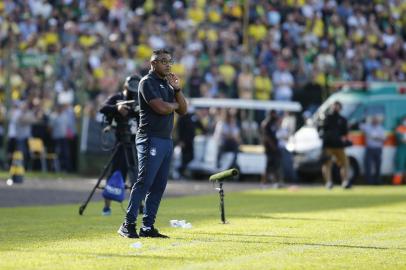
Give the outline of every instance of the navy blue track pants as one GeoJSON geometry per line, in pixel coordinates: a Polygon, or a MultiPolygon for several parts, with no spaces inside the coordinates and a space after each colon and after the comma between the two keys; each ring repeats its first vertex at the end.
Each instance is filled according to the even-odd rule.
{"type": "Polygon", "coordinates": [[[170,165],[173,149],[173,143],[171,139],[166,139],[155,137],[144,137],[142,138],[137,138],[136,143],[138,158],[138,168],[139,168],[137,181],[133,186],[131,192],[125,222],[128,223],[135,223],[138,215],[138,210],[142,200],[145,198],[145,204],[143,220],[143,227],[150,227],[154,224],[156,216],[162,196],[166,187],[169,173],[170,165]]]}

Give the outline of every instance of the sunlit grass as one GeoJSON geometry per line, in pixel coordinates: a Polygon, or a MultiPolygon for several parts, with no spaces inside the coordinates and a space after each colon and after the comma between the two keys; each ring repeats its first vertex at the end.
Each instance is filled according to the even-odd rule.
{"type": "Polygon", "coordinates": [[[228,225],[220,224],[219,199],[214,189],[213,195],[192,197],[163,199],[156,226],[164,233],[170,235],[171,239],[125,239],[118,236],[116,232],[124,215],[119,205],[114,204],[112,217],[104,217],[100,215],[101,203],[90,203],[83,216],[78,216],[78,205],[43,207],[0,208],[0,269],[201,269],[406,269],[406,187],[357,187],[352,190],[335,189],[330,191],[319,188],[305,188],[295,191],[285,190],[259,190],[240,193],[228,193],[226,184],[225,208],[228,225]],[[192,229],[170,228],[169,219],[185,219],[193,225],[192,229]],[[138,250],[129,246],[138,241],[143,244],[138,250]]]}

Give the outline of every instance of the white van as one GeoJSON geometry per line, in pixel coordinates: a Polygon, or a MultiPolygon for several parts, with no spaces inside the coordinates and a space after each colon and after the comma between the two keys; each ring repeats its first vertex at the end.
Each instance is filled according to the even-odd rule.
{"type": "Polygon", "coordinates": [[[349,158],[350,164],[349,177],[353,181],[361,174],[363,174],[363,163],[365,148],[365,139],[363,134],[358,128],[359,124],[370,116],[378,114],[382,116],[384,120],[383,124],[386,130],[387,138],[384,145],[381,171],[382,175],[393,175],[394,157],[396,146],[395,137],[393,132],[400,120],[406,113],[406,83],[370,83],[368,84],[356,82],[354,83],[344,83],[341,85],[342,89],[329,97],[320,107],[311,118],[307,121],[306,125],[299,129],[290,140],[287,147],[289,151],[293,152],[295,156],[295,167],[300,175],[314,175],[320,172],[321,166],[321,161],[322,143],[317,130],[317,126],[325,117],[331,105],[336,101],[340,101],[343,106],[342,115],[347,118],[350,127],[349,138],[354,145],[346,148],[346,153],[349,158]]]}

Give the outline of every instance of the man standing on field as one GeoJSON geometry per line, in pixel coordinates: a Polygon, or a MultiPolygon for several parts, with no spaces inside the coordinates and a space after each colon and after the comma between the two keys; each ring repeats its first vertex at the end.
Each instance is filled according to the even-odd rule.
{"type": "Polygon", "coordinates": [[[174,122],[174,112],[183,115],[187,112],[187,104],[184,96],[181,90],[179,78],[175,74],[171,73],[171,67],[173,63],[171,55],[168,51],[160,49],[153,52],[150,60],[151,68],[148,74],[141,79],[139,86],[139,92],[138,96],[140,108],[140,122],[136,138],[136,144],[138,156],[138,167],[139,169],[138,178],[131,191],[126,217],[118,232],[121,236],[129,238],[148,237],[153,237],[168,238],[167,236],[160,233],[154,226],[156,216],[162,196],[166,187],[173,148],[172,133],[174,122]],[[145,206],[143,219],[143,223],[138,235],[136,229],[136,222],[139,206],[141,202],[145,197],[145,206]]]}

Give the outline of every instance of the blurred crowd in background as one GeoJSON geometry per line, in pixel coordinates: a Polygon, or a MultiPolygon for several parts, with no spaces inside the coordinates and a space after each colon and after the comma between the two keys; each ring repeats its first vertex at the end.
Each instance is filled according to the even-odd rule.
{"type": "MultiPolygon", "coordinates": [[[[8,148],[35,135],[50,143],[47,147],[62,149],[62,170],[75,170],[74,150],[77,145],[78,116],[85,114],[95,115],[102,102],[110,95],[121,89],[124,78],[132,74],[145,75],[149,69],[149,57],[154,49],[166,48],[172,51],[175,62],[171,70],[181,77],[184,91],[188,97],[232,98],[264,100],[299,101],[305,110],[312,113],[329,94],[333,83],[339,81],[406,81],[406,1],[400,0],[279,0],[251,0],[246,14],[244,1],[193,0],[175,1],[136,0],[132,1],[116,0],[89,1],[83,0],[0,0],[0,118],[2,125],[0,132],[7,137],[8,148]]],[[[238,126],[251,125],[242,111],[238,113],[238,126]]],[[[255,119],[254,132],[264,117],[265,113],[255,119]]],[[[210,119],[210,111],[201,112],[203,118],[210,119]]]]}

